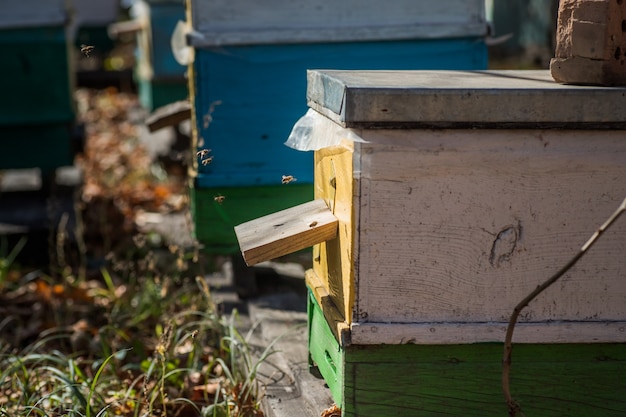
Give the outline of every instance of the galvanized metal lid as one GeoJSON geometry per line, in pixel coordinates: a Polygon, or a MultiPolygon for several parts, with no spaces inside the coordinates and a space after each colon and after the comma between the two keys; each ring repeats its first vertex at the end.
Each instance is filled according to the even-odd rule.
{"type": "Polygon", "coordinates": [[[435,2],[408,0],[394,0],[384,4],[378,0],[347,0],[339,1],[317,0],[265,0],[261,2],[250,0],[191,0],[189,7],[193,29],[189,37],[190,45],[197,47],[210,47],[228,45],[248,45],[317,42],[341,42],[478,37],[487,36],[484,0],[439,0],[435,2]]]}
{"type": "Polygon", "coordinates": [[[68,20],[68,9],[65,0],[40,0],[22,1],[2,0],[0,3],[0,29],[24,28],[58,26],[65,26],[68,20]]]}
{"type": "Polygon", "coordinates": [[[626,87],[575,86],[559,84],[554,81],[547,70],[453,71],[357,71],[309,70],[308,75],[307,99],[310,107],[345,127],[390,128],[412,127],[457,128],[487,127],[492,128],[566,128],[626,129],[626,87]]]}

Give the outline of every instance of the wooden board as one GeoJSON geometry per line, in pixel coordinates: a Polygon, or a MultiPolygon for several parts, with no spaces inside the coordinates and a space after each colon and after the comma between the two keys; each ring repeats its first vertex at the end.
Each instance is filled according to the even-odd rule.
{"type": "MultiPolygon", "coordinates": [[[[360,159],[360,194],[355,204],[359,206],[359,259],[355,316],[369,323],[430,323],[506,322],[516,304],[534,288],[553,274],[570,259],[622,201],[626,194],[626,131],[538,130],[510,130],[378,131],[364,130],[360,137],[365,141],[354,145],[360,159]]],[[[566,321],[596,323],[626,320],[626,281],[624,277],[626,242],[626,221],[620,220],[562,280],[542,294],[523,311],[520,322],[566,321]]]]}
{"type": "MultiPolygon", "coordinates": [[[[344,379],[342,416],[349,417],[442,416],[496,417],[507,415],[507,409],[501,389],[502,344],[479,344],[437,346],[411,345],[347,346],[344,352],[344,379]]],[[[626,379],[622,377],[626,371],[626,350],[624,344],[572,345],[520,345],[514,347],[511,388],[513,397],[519,402],[525,415],[537,417],[576,416],[609,417],[626,415],[626,379]]]]}
{"type": "Polygon", "coordinates": [[[249,266],[285,255],[314,245],[335,238],[337,234],[337,220],[322,199],[318,199],[253,220],[236,226],[235,230],[244,259],[249,266]]]}
{"type": "MultiPolygon", "coordinates": [[[[355,291],[354,286],[355,267],[356,263],[354,258],[355,232],[355,213],[353,204],[355,191],[353,181],[353,143],[340,135],[337,129],[330,130],[326,133],[335,132],[337,146],[327,147],[315,153],[315,197],[324,199],[339,222],[337,238],[331,241],[324,242],[313,248],[313,270],[315,274],[323,284],[337,310],[342,314],[344,320],[349,323],[352,319],[352,311],[355,291]]],[[[324,129],[323,124],[318,124],[316,128],[324,129]]]]}
{"type": "Polygon", "coordinates": [[[145,122],[150,132],[153,132],[165,127],[176,125],[191,118],[191,105],[189,100],[181,100],[158,108],[148,117],[147,117],[145,122]]]}

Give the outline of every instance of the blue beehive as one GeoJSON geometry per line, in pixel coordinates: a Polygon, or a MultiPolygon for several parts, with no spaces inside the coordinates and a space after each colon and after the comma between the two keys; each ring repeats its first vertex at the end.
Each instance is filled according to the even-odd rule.
{"type": "Polygon", "coordinates": [[[375,0],[334,2],[325,0],[267,1],[262,4],[249,0],[223,0],[210,2],[194,0],[189,2],[191,20],[187,43],[194,48],[195,60],[190,66],[190,90],[194,119],[194,139],[199,149],[210,148],[213,161],[208,165],[197,164],[192,192],[192,203],[197,237],[211,252],[236,253],[238,248],[233,229],[236,224],[312,199],[313,155],[288,149],[284,144],[295,121],[305,112],[306,70],[312,68],[357,69],[484,69],[487,65],[487,51],[483,39],[487,28],[482,0],[444,0],[436,3],[411,0],[396,0],[384,4],[375,0]],[[285,185],[281,184],[282,175],[292,175],[298,181],[285,185]],[[217,194],[226,197],[220,205],[213,199],[217,194]]]}
{"type": "Polygon", "coordinates": [[[141,29],[138,33],[138,46],[136,72],[135,77],[137,81],[140,102],[146,109],[151,110],[188,97],[185,73],[186,68],[176,61],[172,52],[171,43],[171,38],[178,21],[184,20],[185,8],[182,0],[140,0],[133,4],[132,13],[135,19],[141,23],[141,29]]]}

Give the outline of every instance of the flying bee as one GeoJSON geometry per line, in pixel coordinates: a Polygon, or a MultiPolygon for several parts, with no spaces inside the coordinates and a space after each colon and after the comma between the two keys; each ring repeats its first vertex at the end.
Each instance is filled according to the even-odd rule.
{"type": "Polygon", "coordinates": [[[81,54],[82,52],[85,56],[89,57],[91,52],[94,50],[94,46],[89,45],[81,44],[80,48],[81,54]]]}
{"type": "Polygon", "coordinates": [[[196,156],[202,158],[206,156],[211,150],[212,149],[201,149],[203,150],[199,150],[196,154],[196,156]]]}
{"type": "Polygon", "coordinates": [[[218,196],[214,196],[214,201],[221,205],[225,199],[225,197],[221,195],[216,195],[218,196]]]}
{"type": "Polygon", "coordinates": [[[211,163],[213,159],[213,156],[209,156],[211,157],[207,157],[207,158],[202,160],[201,162],[203,166],[205,166],[211,163]]]}
{"type": "Polygon", "coordinates": [[[283,175],[282,178],[282,184],[287,184],[293,182],[298,180],[294,177],[290,175],[283,175]]]}

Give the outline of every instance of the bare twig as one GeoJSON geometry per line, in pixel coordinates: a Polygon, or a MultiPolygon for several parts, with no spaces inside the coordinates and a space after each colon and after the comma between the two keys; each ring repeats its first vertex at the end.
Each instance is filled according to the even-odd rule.
{"type": "Polygon", "coordinates": [[[581,257],[593,246],[598,239],[620,216],[626,209],[626,197],[613,214],[601,225],[581,248],[577,254],[564,266],[550,278],[542,284],[538,286],[515,306],[510,318],[505,338],[502,375],[502,385],[505,398],[509,411],[509,416],[514,417],[519,415],[523,416],[520,405],[512,398],[510,391],[510,376],[512,345],[512,339],[515,326],[519,315],[522,309],[526,307],[530,302],[559,279],[572,267],[576,264],[581,257]]]}

